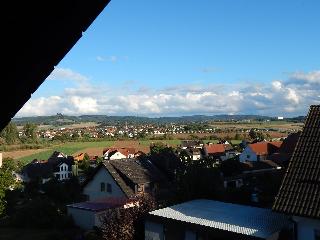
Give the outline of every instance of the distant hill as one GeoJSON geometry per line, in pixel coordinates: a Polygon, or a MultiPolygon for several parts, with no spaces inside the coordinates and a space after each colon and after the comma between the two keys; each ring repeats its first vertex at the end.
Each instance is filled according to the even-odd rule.
{"type": "MultiPolygon", "coordinates": [[[[65,115],[58,113],[58,114],[50,116],[22,117],[20,118],[13,118],[12,120],[18,125],[23,125],[28,122],[39,124],[58,126],[62,125],[73,124],[84,122],[92,122],[101,123],[109,125],[122,124],[126,123],[131,124],[156,123],[160,124],[173,123],[183,124],[186,123],[196,123],[214,121],[242,121],[249,120],[254,121],[277,120],[277,118],[273,117],[264,116],[258,115],[214,115],[210,116],[204,115],[198,115],[175,117],[154,117],[124,116],[117,116],[95,115],[91,115],[71,116],[65,115]]],[[[300,116],[293,118],[287,118],[284,120],[295,122],[303,122],[306,116],[300,116]]]]}

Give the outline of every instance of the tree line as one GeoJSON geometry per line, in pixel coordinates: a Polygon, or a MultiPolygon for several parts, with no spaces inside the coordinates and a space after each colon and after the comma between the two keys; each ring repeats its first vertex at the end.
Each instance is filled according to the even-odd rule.
{"type": "Polygon", "coordinates": [[[23,127],[22,134],[20,135],[17,127],[15,123],[11,122],[9,122],[9,123],[0,133],[0,143],[3,144],[8,144],[29,143],[35,143],[38,141],[37,132],[37,125],[33,123],[26,123],[23,127]]]}

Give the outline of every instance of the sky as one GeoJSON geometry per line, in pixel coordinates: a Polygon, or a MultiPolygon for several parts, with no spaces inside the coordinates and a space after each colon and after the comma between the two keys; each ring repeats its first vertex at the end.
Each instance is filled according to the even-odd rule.
{"type": "Polygon", "coordinates": [[[99,114],[110,115],[125,115],[154,117],[165,116],[182,116],[200,114],[208,115],[223,114],[254,114],[289,117],[306,115],[310,105],[320,103],[320,0],[196,0],[164,0],[160,1],[140,0],[112,0],[86,31],[80,39],[58,64],[50,75],[14,117],[54,115],[59,112],[68,115],[99,114]]]}

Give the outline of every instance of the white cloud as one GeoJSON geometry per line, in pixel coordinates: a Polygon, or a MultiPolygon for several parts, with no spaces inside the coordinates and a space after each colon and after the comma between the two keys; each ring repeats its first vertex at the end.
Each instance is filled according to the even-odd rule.
{"type": "Polygon", "coordinates": [[[275,80],[267,84],[253,85],[255,84],[243,84],[197,85],[196,84],[172,86],[161,89],[153,89],[141,90],[138,86],[130,91],[124,91],[123,86],[116,88],[110,88],[91,84],[87,77],[68,69],[60,69],[53,75],[55,79],[59,76],[77,81],[76,87],[66,89],[58,96],[31,98],[18,113],[17,116],[50,115],[59,112],[72,115],[89,114],[125,115],[123,114],[156,116],[175,115],[206,114],[261,114],[274,116],[281,115],[295,116],[305,114],[311,104],[320,104],[319,89],[313,85],[307,85],[287,84],[287,81],[279,80],[275,80]]]}
{"type": "MultiPolygon", "coordinates": [[[[114,62],[118,61],[120,58],[120,57],[112,55],[110,56],[96,56],[96,60],[100,62],[106,62],[104,61],[114,62]]],[[[128,60],[128,56],[126,56],[120,59],[127,60],[128,60]]]]}
{"type": "Polygon", "coordinates": [[[50,80],[69,80],[77,82],[85,82],[89,80],[87,77],[70,69],[66,68],[62,68],[56,67],[48,77],[47,79],[50,80]]]}
{"type": "Polygon", "coordinates": [[[97,99],[95,99],[91,97],[87,97],[72,96],[69,100],[70,105],[74,107],[75,112],[79,114],[96,113],[98,112],[98,108],[97,99]]]}
{"type": "Polygon", "coordinates": [[[320,84],[320,70],[315,70],[317,71],[306,72],[308,73],[302,72],[295,72],[291,74],[290,73],[290,78],[288,82],[288,83],[305,84],[320,84]]]}
{"type": "Polygon", "coordinates": [[[102,62],[107,60],[105,58],[101,56],[97,56],[96,59],[96,60],[102,62]]]}
{"type": "Polygon", "coordinates": [[[273,81],[272,84],[273,89],[277,91],[281,90],[282,86],[282,85],[281,81],[273,81]]]}
{"type": "Polygon", "coordinates": [[[286,96],[286,100],[287,98],[288,100],[293,102],[295,104],[299,104],[299,97],[294,89],[289,88],[287,89],[288,91],[286,96]]]}

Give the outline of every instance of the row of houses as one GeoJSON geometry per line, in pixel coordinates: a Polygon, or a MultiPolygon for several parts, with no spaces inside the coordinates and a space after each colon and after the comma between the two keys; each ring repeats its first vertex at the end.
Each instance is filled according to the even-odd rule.
{"type": "Polygon", "coordinates": [[[203,141],[193,141],[195,140],[182,141],[182,142],[178,151],[180,154],[183,152],[189,155],[192,160],[199,160],[205,157],[215,159],[219,162],[231,159],[237,158],[240,162],[244,163],[251,162],[266,162],[264,163],[272,162],[281,166],[286,166],[293,152],[295,146],[299,138],[300,132],[290,134],[284,141],[273,141],[271,142],[267,141],[255,142],[251,143],[244,141],[239,145],[244,148],[242,152],[236,149],[235,149],[233,145],[226,141],[221,142],[217,143],[203,143],[203,141]]]}

